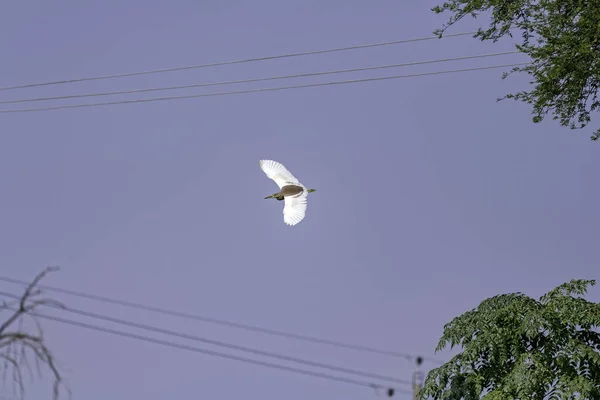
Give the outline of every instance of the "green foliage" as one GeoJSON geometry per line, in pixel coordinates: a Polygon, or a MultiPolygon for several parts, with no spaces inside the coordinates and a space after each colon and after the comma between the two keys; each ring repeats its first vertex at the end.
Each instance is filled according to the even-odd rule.
{"type": "MultiPolygon", "coordinates": [[[[524,67],[516,67],[511,72],[524,72],[532,77],[533,90],[507,95],[500,99],[509,98],[522,101],[532,105],[533,122],[538,123],[549,113],[564,126],[568,126],[572,129],[581,129],[590,122],[592,112],[597,112],[600,105],[598,90],[600,86],[600,0],[450,0],[432,9],[436,14],[448,11],[452,14],[447,24],[435,32],[440,38],[446,29],[467,15],[475,17],[482,12],[492,11],[490,27],[486,30],[480,29],[474,37],[495,42],[506,34],[512,37],[511,31],[520,30],[522,35],[522,43],[515,47],[531,57],[532,62],[524,67]]],[[[600,128],[590,137],[594,140],[600,139],[600,128]]],[[[505,79],[511,73],[502,75],[505,79]]]]}
{"type": "Polygon", "coordinates": [[[594,280],[573,280],[559,286],[543,296],[538,301],[519,293],[499,295],[485,300],[475,309],[455,318],[444,327],[444,332],[435,351],[447,347],[461,346],[463,350],[444,365],[429,372],[420,395],[422,399],[482,399],[491,400],[536,399],[600,399],[600,334],[597,330],[600,325],[600,303],[592,303],[580,297],[586,293],[588,286],[596,285],[594,280]]]}

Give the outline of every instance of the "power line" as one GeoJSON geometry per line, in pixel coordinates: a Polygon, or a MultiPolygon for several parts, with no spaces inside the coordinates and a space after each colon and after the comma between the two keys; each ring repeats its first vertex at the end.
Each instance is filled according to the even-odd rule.
{"type": "Polygon", "coordinates": [[[93,97],[139,93],[148,92],[173,90],[203,87],[255,82],[306,77],[345,73],[394,68],[409,66],[454,61],[491,57],[520,53],[520,51],[510,51],[508,52],[493,53],[469,56],[413,62],[408,63],[392,64],[369,67],[339,70],[334,70],[290,75],[228,81],[215,82],[156,88],[137,89],[121,91],[105,92],[49,97],[44,97],[12,100],[0,101],[0,104],[9,104],[40,101],[59,100],[78,98],[93,97]]]}
{"type": "MultiPolygon", "coordinates": [[[[306,375],[345,383],[377,389],[387,389],[387,387],[370,382],[351,379],[313,371],[300,369],[283,365],[242,357],[177,343],[112,329],[63,318],[41,314],[36,312],[31,312],[30,315],[40,318],[87,329],[111,334],[114,335],[161,345],[204,354],[226,359],[243,362],[250,364],[262,366],[306,375]]],[[[410,391],[400,388],[393,388],[394,390],[404,393],[410,393],[410,391]]],[[[14,307],[9,309],[15,311],[14,307]]]]}
{"type": "MultiPolygon", "coordinates": [[[[142,324],[108,316],[69,307],[62,307],[52,304],[45,304],[46,306],[83,316],[102,320],[140,329],[151,331],[213,345],[263,356],[275,358],[282,360],[345,373],[371,378],[410,385],[410,381],[400,379],[393,377],[361,371],[303,359],[255,349],[197,336],[174,331],[153,326],[142,324]]],[[[0,295],[16,299],[21,297],[14,294],[0,291],[0,295]]]]}
{"type": "Polygon", "coordinates": [[[0,110],[0,113],[12,113],[31,112],[75,108],[79,108],[125,104],[141,103],[194,98],[222,96],[229,95],[262,92],[278,91],[292,89],[348,84],[364,82],[380,81],[404,78],[435,75],[482,70],[516,66],[530,63],[516,63],[509,64],[471,68],[452,70],[392,76],[369,78],[341,81],[332,81],[323,83],[319,83],[287,86],[271,88],[264,88],[204,94],[188,95],[165,97],[161,97],[145,99],[127,100],[97,103],[69,105],[26,109],[0,110]]]}
{"type": "MultiPolygon", "coordinates": [[[[379,47],[398,44],[439,39],[438,35],[437,36],[424,37],[392,41],[328,49],[305,52],[289,53],[280,55],[259,57],[230,61],[212,63],[169,68],[138,72],[125,73],[110,75],[63,80],[13,86],[0,88],[0,91],[4,91],[24,88],[44,86],[96,80],[111,79],[130,76],[144,75],[167,72],[194,69],[217,66],[237,64],[286,58],[328,53],[368,48],[379,47]]],[[[475,34],[476,31],[453,34],[449,34],[442,37],[455,37],[475,34]]]]}
{"type": "MultiPolygon", "coordinates": [[[[39,288],[50,291],[74,296],[91,300],[133,308],[181,318],[215,324],[250,331],[257,332],[299,340],[327,345],[359,351],[395,357],[403,358],[409,360],[413,360],[417,358],[411,354],[374,348],[366,346],[351,344],[330,340],[271,329],[219,319],[151,306],[133,302],[67,289],[44,285],[38,285],[39,288]]],[[[21,285],[28,285],[29,282],[8,277],[0,276],[0,281],[21,285]]],[[[442,364],[439,360],[425,359],[438,364],[442,364]]]]}

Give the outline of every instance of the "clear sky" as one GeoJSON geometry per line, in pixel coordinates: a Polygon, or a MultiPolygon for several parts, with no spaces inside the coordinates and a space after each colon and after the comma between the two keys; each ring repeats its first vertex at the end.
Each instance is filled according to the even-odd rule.
{"type": "MultiPolygon", "coordinates": [[[[570,131],[549,120],[534,126],[528,105],[511,101],[495,102],[503,94],[528,88],[526,76],[500,80],[502,69],[358,84],[153,103],[0,115],[0,275],[29,280],[47,264],[63,267],[44,282],[48,284],[275,329],[444,359],[448,354],[433,354],[444,324],[494,294],[519,291],[536,297],[572,278],[598,278],[599,145],[589,140],[590,132],[570,131]],[[278,189],[257,166],[262,158],[283,162],[304,184],[318,190],[310,195],[306,219],[294,228],[283,225],[282,203],[262,198],[278,189]]],[[[156,69],[427,36],[447,19],[429,11],[436,1],[188,1],[32,1],[0,4],[0,87],[63,79],[156,69]]],[[[365,399],[377,396],[371,389],[220,359],[45,321],[48,345],[54,350],[77,400],[167,399],[365,399]]],[[[0,100],[230,80],[417,61],[513,50],[509,42],[485,43],[462,37],[355,51],[0,93],[0,100]]],[[[370,355],[173,318],[64,296],[55,296],[69,305],[193,334],[323,362],[409,379],[414,365],[402,359],[370,355]]],[[[277,82],[177,91],[176,95],[453,69],[524,61],[523,56],[504,57],[277,82]]],[[[28,385],[28,399],[50,398],[48,379],[28,385]]],[[[469,31],[478,25],[467,20],[451,32],[469,31]]],[[[593,288],[588,298],[600,302],[600,289],[593,288]]],[[[2,283],[0,289],[18,291],[19,287],[2,283]]],[[[26,103],[10,107],[26,108],[44,103],[26,103]]]]}

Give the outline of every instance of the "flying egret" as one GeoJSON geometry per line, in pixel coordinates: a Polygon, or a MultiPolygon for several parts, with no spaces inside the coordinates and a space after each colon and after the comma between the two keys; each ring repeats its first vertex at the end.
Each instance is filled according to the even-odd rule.
{"type": "Polygon", "coordinates": [[[283,211],[284,219],[284,223],[291,226],[295,225],[304,219],[307,206],[307,199],[308,193],[314,192],[316,189],[308,189],[284,167],[281,163],[271,160],[260,160],[259,165],[268,177],[274,181],[280,187],[280,192],[274,194],[266,197],[264,199],[274,198],[279,201],[284,200],[285,204],[283,211]]]}

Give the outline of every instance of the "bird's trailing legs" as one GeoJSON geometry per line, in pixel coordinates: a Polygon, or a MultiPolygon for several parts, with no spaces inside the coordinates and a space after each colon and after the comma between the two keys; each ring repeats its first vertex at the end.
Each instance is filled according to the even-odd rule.
{"type": "Polygon", "coordinates": [[[284,199],[284,196],[279,192],[272,195],[265,197],[265,199],[275,198],[280,201],[284,199]]]}

